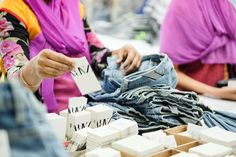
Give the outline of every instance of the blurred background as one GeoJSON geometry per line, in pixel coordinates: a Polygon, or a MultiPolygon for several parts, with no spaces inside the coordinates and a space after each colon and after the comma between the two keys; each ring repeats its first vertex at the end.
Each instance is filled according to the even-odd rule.
{"type": "Polygon", "coordinates": [[[87,15],[88,20],[91,26],[96,32],[104,44],[109,48],[114,49],[118,48],[124,44],[129,43],[135,46],[138,50],[144,54],[147,54],[152,51],[159,52],[159,32],[165,15],[169,4],[171,0],[95,0],[83,0],[84,5],[85,4],[87,15]]]}
{"type": "Polygon", "coordinates": [[[132,44],[140,53],[144,55],[155,52],[159,53],[159,33],[161,26],[163,20],[167,10],[169,4],[171,0],[81,0],[85,6],[86,10],[87,18],[90,25],[93,28],[104,45],[112,50],[122,47],[125,44],[132,44]]]}

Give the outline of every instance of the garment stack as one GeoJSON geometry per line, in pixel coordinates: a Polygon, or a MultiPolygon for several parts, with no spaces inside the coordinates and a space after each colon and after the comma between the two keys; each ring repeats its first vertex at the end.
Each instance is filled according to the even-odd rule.
{"type": "Polygon", "coordinates": [[[142,63],[138,71],[128,75],[124,76],[116,63],[116,57],[107,58],[108,67],[102,72],[102,91],[90,94],[90,105],[96,105],[100,103],[105,103],[109,106],[114,108],[115,113],[113,114],[113,118],[121,117],[135,120],[138,124],[140,128],[140,133],[143,133],[156,130],[170,128],[172,127],[190,123],[200,125],[202,125],[202,121],[204,120],[206,125],[210,127],[217,126],[224,126],[224,128],[230,131],[235,131],[236,127],[233,123],[235,124],[236,115],[214,111],[204,105],[199,99],[196,93],[192,92],[185,92],[175,89],[177,82],[177,77],[172,63],[166,54],[160,54],[156,55],[143,56],[142,63]],[[228,114],[228,116],[222,116],[228,114]]]}

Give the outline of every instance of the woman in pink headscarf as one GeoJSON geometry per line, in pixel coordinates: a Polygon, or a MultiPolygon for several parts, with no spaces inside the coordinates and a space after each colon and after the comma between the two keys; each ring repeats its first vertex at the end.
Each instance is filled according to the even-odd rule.
{"type": "Polygon", "coordinates": [[[161,52],[168,54],[175,64],[179,79],[178,86],[184,90],[191,90],[201,94],[205,94],[220,98],[236,100],[236,88],[225,87],[223,88],[218,88],[214,87],[218,81],[226,79],[233,76],[235,77],[236,51],[236,11],[232,2],[228,0],[172,0],[161,30],[161,52]]]}
{"type": "Polygon", "coordinates": [[[68,100],[71,97],[82,96],[69,72],[75,67],[72,58],[77,58],[85,56],[93,68],[96,73],[101,72],[106,66],[106,57],[113,55],[118,55],[117,64],[121,64],[121,70],[126,74],[136,70],[141,63],[141,58],[137,51],[131,46],[127,45],[118,50],[112,52],[105,48],[88,25],[82,4],[79,0],[4,0],[0,5],[0,58],[2,58],[4,70],[8,79],[17,78],[21,80],[26,86],[34,92],[39,90],[39,96],[47,106],[48,112],[58,112],[67,108],[68,100]]]}

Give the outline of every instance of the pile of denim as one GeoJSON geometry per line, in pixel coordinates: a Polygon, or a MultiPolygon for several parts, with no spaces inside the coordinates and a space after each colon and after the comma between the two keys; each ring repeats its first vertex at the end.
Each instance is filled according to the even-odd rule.
{"type": "Polygon", "coordinates": [[[201,107],[194,107],[188,108],[193,104],[198,102],[196,94],[192,93],[186,93],[178,92],[174,89],[177,83],[177,77],[172,62],[165,53],[160,55],[154,55],[144,56],[142,59],[142,64],[137,72],[124,76],[118,64],[116,64],[117,57],[109,57],[107,60],[108,66],[102,73],[102,91],[90,94],[90,105],[95,105],[99,103],[105,103],[113,108],[115,112],[113,118],[117,119],[120,117],[132,119],[138,122],[140,132],[147,132],[171,127],[185,123],[190,121],[196,124],[201,120],[203,116],[201,107]],[[189,113],[192,108],[200,114],[196,116],[184,119],[184,115],[185,109],[189,109],[189,113]],[[183,103],[185,99],[187,105],[183,107],[176,102],[177,99],[179,103],[183,103]],[[175,116],[179,118],[181,113],[183,113],[182,119],[176,120],[175,116]],[[173,97],[177,98],[174,101],[173,97]]]}
{"type": "Polygon", "coordinates": [[[9,81],[11,82],[1,83],[0,86],[0,129],[6,130],[8,134],[9,138],[10,148],[12,157],[70,157],[64,150],[64,148],[56,138],[52,131],[50,126],[46,119],[46,110],[43,106],[34,96],[31,92],[27,90],[17,81],[9,81]]]}
{"type": "MultiPolygon", "coordinates": [[[[101,103],[105,103],[109,106],[113,107],[114,111],[114,115],[113,118],[121,117],[135,120],[138,124],[141,133],[162,129],[164,129],[180,125],[190,123],[201,125],[203,120],[209,123],[205,123],[212,127],[213,125],[218,126],[226,124],[224,123],[210,123],[209,121],[217,117],[216,113],[201,103],[196,93],[192,92],[185,92],[175,89],[177,82],[177,77],[172,63],[167,55],[162,54],[143,56],[142,63],[138,71],[128,75],[124,76],[118,65],[116,63],[117,57],[107,58],[108,67],[102,72],[102,86],[103,90],[89,95],[90,99],[89,105],[95,105],[101,103]],[[206,115],[211,113],[211,117],[206,115]]],[[[236,115],[232,115],[228,120],[232,121],[232,117],[236,117],[236,115]]],[[[231,127],[230,131],[232,131],[231,127]]]]}

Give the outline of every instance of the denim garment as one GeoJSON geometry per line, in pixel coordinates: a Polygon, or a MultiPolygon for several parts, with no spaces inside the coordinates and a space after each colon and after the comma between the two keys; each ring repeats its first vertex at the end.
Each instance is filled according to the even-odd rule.
{"type": "Polygon", "coordinates": [[[216,112],[205,112],[204,115],[204,121],[208,127],[213,127],[217,126],[229,131],[234,132],[236,132],[236,114],[232,113],[219,111],[214,111],[216,112]]]}
{"type": "Polygon", "coordinates": [[[103,72],[103,84],[102,82],[103,91],[90,94],[91,100],[97,102],[115,103],[119,104],[123,114],[122,116],[126,115],[127,117],[135,115],[130,115],[124,110],[127,110],[127,106],[132,108],[145,116],[150,120],[155,122],[157,126],[159,125],[163,125],[167,128],[189,123],[200,125],[203,118],[206,123],[209,127],[217,125],[218,126],[222,125],[229,130],[234,130],[234,119],[235,115],[233,115],[229,118],[222,117],[217,123],[215,119],[219,119],[219,114],[218,114],[200,102],[196,93],[190,92],[182,92],[172,88],[175,87],[177,81],[175,72],[172,70],[173,66],[167,56],[157,55],[150,55],[152,56],[147,56],[142,59],[142,63],[140,69],[135,73],[123,76],[121,70],[120,72],[119,67],[115,62],[117,58],[108,58],[108,67],[103,72]]]}
{"type": "Polygon", "coordinates": [[[93,106],[101,104],[104,104],[112,108],[113,110],[113,114],[112,119],[115,120],[120,119],[118,118],[123,118],[136,121],[138,124],[139,130],[139,134],[142,134],[148,132],[156,131],[161,129],[165,129],[170,128],[166,126],[166,125],[149,120],[146,116],[142,114],[138,111],[131,107],[127,106],[122,106],[116,103],[110,102],[92,102],[88,103],[88,106],[93,106]]]}
{"type": "Polygon", "coordinates": [[[18,81],[12,81],[0,84],[0,129],[4,129],[8,132],[11,151],[12,157],[68,157],[63,147],[52,132],[48,122],[46,120],[45,110],[42,105],[33,95],[30,91],[26,90],[18,81]]]}
{"type": "Polygon", "coordinates": [[[161,87],[155,86],[149,87],[145,86],[145,87],[138,88],[124,93],[120,96],[120,100],[119,102],[123,104],[130,105],[152,120],[157,122],[161,122],[166,124],[170,127],[189,123],[200,124],[200,121],[203,117],[203,111],[201,107],[201,103],[200,103],[196,94],[191,92],[183,92],[163,86],[161,87]]]}
{"type": "Polygon", "coordinates": [[[117,103],[121,105],[125,111],[125,106],[131,107],[138,111],[152,121],[153,121],[158,125],[163,125],[167,128],[183,124],[190,123],[199,124],[203,116],[203,110],[198,106],[199,102],[197,95],[194,93],[186,92],[182,92],[172,89],[176,87],[177,79],[176,74],[174,70],[173,65],[166,55],[150,55],[142,58],[142,63],[138,71],[128,75],[124,77],[116,62],[117,58],[115,57],[108,58],[108,67],[103,72],[102,82],[103,91],[93,93],[89,95],[93,101],[98,102],[117,103]]]}
{"type": "Polygon", "coordinates": [[[125,110],[126,106],[131,107],[138,111],[152,121],[156,122],[157,124],[161,124],[168,128],[184,124],[190,123],[199,124],[203,117],[203,110],[202,106],[205,106],[200,103],[198,98],[196,94],[192,92],[184,92],[173,89],[164,85],[158,86],[145,86],[124,92],[120,94],[116,93],[107,93],[103,91],[101,92],[93,93],[91,97],[93,101],[98,102],[114,102],[120,104],[125,110]]]}
{"type": "Polygon", "coordinates": [[[107,62],[108,62],[108,66],[103,72],[102,77],[104,82],[102,87],[106,92],[110,93],[115,91],[119,88],[122,92],[144,86],[160,85],[161,84],[169,86],[173,88],[175,88],[177,83],[177,77],[172,63],[168,57],[167,55],[163,54],[161,55],[151,55],[145,56],[142,58],[142,62],[139,69],[137,71],[126,76],[124,76],[119,68],[119,64],[116,64],[117,56],[113,57],[108,57],[107,62]]]}

